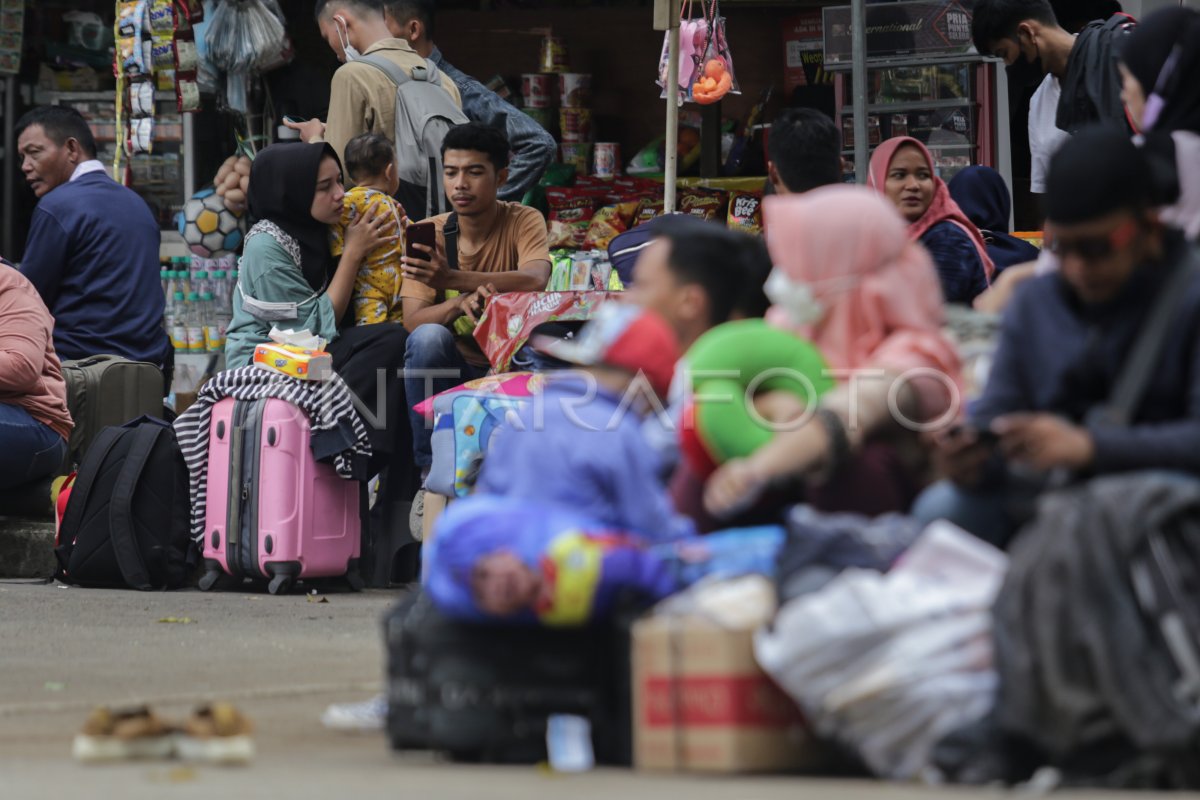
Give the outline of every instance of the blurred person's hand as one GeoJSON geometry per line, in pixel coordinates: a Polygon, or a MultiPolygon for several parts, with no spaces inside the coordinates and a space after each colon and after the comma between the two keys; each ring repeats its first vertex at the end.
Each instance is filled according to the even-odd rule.
{"type": "Polygon", "coordinates": [[[450,267],[444,246],[441,242],[437,242],[435,247],[430,247],[421,243],[413,242],[412,246],[415,250],[427,254],[426,258],[415,258],[407,256],[402,257],[402,270],[404,279],[412,279],[420,282],[431,288],[441,290],[452,288],[449,284],[453,271],[450,267]]]}
{"type": "Polygon", "coordinates": [[[991,428],[999,437],[999,446],[1006,459],[1044,471],[1059,468],[1084,469],[1092,463],[1095,453],[1094,441],[1087,430],[1055,415],[1043,413],[1018,413],[999,417],[992,424],[991,428]]]}
{"type": "Polygon", "coordinates": [[[321,120],[314,118],[300,124],[284,118],[283,123],[286,127],[299,131],[303,142],[308,143],[319,141],[324,137],[326,126],[321,120]]]}
{"type": "Polygon", "coordinates": [[[995,451],[995,441],[981,436],[977,429],[961,426],[931,436],[929,440],[931,444],[934,468],[937,474],[961,487],[968,489],[978,487],[983,478],[985,467],[995,451]]]}
{"type": "Polygon", "coordinates": [[[473,322],[477,322],[482,315],[488,301],[495,293],[494,285],[488,284],[474,291],[459,296],[458,307],[462,314],[473,322]]]}
{"type": "Polygon", "coordinates": [[[729,518],[750,507],[761,497],[769,482],[769,477],[758,468],[753,459],[733,459],[727,462],[711,475],[705,485],[704,500],[705,507],[709,513],[718,518],[729,518]]]}
{"type": "Polygon", "coordinates": [[[1002,314],[1009,304],[1017,288],[1026,281],[1036,276],[1036,270],[1037,262],[1030,262],[1023,264],[1013,265],[1002,272],[987,290],[973,300],[973,306],[975,310],[983,313],[1002,314]]]}

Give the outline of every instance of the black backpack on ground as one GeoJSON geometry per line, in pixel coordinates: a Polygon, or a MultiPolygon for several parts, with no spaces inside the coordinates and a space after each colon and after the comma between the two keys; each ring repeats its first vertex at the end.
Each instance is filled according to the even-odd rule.
{"type": "Polygon", "coordinates": [[[177,588],[185,584],[198,560],[189,530],[190,505],[188,471],[172,427],[163,421],[144,417],[122,426],[105,428],[94,441],[78,471],[64,511],[55,552],[59,565],[58,580],[89,587],[128,588],[143,590],[177,588]]]}
{"type": "Polygon", "coordinates": [[[384,624],[388,658],[388,733],[393,749],[430,749],[445,752],[456,760],[529,765],[546,761],[546,719],[553,714],[573,714],[590,719],[596,762],[623,766],[631,763],[629,636],[633,613],[619,614],[616,623],[563,630],[459,622],[442,615],[422,592],[413,591],[385,616],[384,624]]]}

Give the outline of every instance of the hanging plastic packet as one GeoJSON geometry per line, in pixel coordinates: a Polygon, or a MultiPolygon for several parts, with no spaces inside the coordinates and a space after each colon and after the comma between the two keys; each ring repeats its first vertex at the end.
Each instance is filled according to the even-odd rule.
{"type": "Polygon", "coordinates": [[[121,37],[117,43],[119,67],[122,74],[131,75],[146,73],[144,55],[140,39],[129,37],[121,37]]]}
{"type": "Polygon", "coordinates": [[[156,72],[174,69],[176,60],[175,43],[173,31],[165,33],[154,33],[151,49],[152,53],[151,59],[152,69],[156,72]]]}
{"type": "Polygon", "coordinates": [[[242,0],[236,3],[222,3],[216,7],[205,37],[209,59],[214,66],[227,73],[248,73],[256,70],[260,71],[273,64],[289,51],[290,45],[286,32],[282,11],[274,0],[242,0]]]}
{"type": "Polygon", "coordinates": [[[178,11],[177,29],[183,31],[191,28],[204,20],[204,13],[203,0],[174,0],[178,11]]]}
{"type": "Polygon", "coordinates": [[[175,55],[174,68],[179,73],[195,73],[199,67],[199,57],[195,41],[189,36],[181,36],[175,40],[175,55]]]}
{"type": "Polygon", "coordinates": [[[129,93],[131,117],[137,119],[154,116],[155,110],[155,84],[153,80],[136,81],[130,85],[129,93]]]}
{"type": "Polygon", "coordinates": [[[735,75],[732,57],[726,37],[726,19],[719,14],[719,0],[713,0],[710,6],[705,9],[707,34],[705,43],[697,47],[695,79],[691,92],[693,101],[703,105],[716,103],[729,94],[741,94],[735,75]]]}
{"type": "Polygon", "coordinates": [[[140,39],[144,21],[145,11],[145,4],[140,0],[130,0],[117,3],[117,30],[120,37],[140,39]]]}
{"type": "Polygon", "coordinates": [[[131,121],[128,144],[128,153],[132,156],[152,153],[154,126],[154,119],[148,117],[131,121]]]}
{"type": "Polygon", "coordinates": [[[152,33],[173,33],[176,28],[174,5],[173,0],[152,0],[149,10],[149,26],[152,33]]]}
{"type": "MultiPolygon", "coordinates": [[[[704,47],[707,34],[705,19],[691,19],[692,5],[691,0],[686,0],[681,6],[679,61],[679,76],[677,90],[679,101],[686,102],[692,99],[691,92],[696,74],[696,52],[704,47]]],[[[660,96],[664,99],[668,97],[669,58],[669,33],[664,36],[657,83],[663,90],[660,96]]]]}
{"type": "Polygon", "coordinates": [[[176,88],[178,110],[182,113],[191,113],[201,110],[201,96],[199,86],[194,77],[189,79],[181,79],[177,81],[176,88]]]}

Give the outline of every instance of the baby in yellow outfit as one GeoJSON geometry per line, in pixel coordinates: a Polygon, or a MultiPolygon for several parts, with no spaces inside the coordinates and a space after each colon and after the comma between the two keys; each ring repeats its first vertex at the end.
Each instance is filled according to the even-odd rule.
{"type": "Polygon", "coordinates": [[[394,196],[399,186],[398,166],[394,149],[390,141],[377,134],[363,134],[350,140],[345,149],[346,173],[358,185],[346,192],[342,217],[339,223],[330,227],[332,255],[341,256],[344,249],[345,230],[353,219],[368,213],[372,207],[379,206],[394,220],[382,231],[387,235],[396,237],[393,244],[381,245],[369,254],[360,267],[356,277],[353,295],[355,321],[357,325],[402,321],[402,303],[400,292],[402,282],[401,261],[405,246],[403,229],[406,212],[394,196]]]}

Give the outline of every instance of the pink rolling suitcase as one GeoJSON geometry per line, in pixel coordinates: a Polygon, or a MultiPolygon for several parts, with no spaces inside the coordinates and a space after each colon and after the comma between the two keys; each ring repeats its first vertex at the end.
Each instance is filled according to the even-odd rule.
{"type": "Polygon", "coordinates": [[[363,587],[358,564],[360,553],[359,482],[340,478],[332,465],[315,461],[310,446],[310,423],[304,411],[285,401],[276,399],[245,401],[227,398],[213,406],[209,432],[206,520],[203,548],[206,572],[198,586],[208,591],[224,573],[239,578],[268,579],[272,595],[288,589],[296,579],[345,576],[356,591],[363,587]]]}

